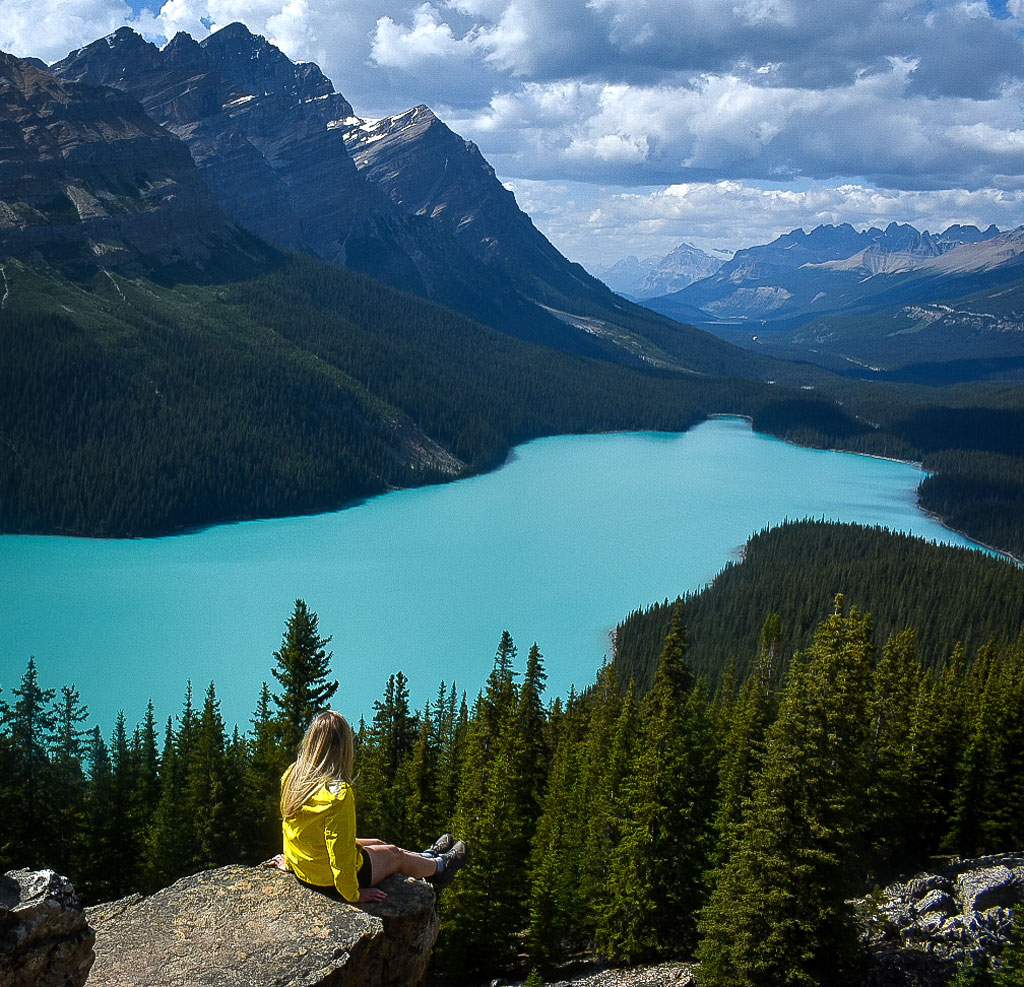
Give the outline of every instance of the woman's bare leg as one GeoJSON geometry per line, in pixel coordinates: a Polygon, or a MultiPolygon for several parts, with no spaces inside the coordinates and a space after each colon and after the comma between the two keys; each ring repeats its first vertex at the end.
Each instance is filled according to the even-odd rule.
{"type": "Polygon", "coordinates": [[[436,859],[425,857],[418,853],[411,852],[392,845],[376,842],[363,845],[371,862],[374,887],[391,874],[397,873],[416,878],[426,878],[434,875],[437,869],[436,859]]]}

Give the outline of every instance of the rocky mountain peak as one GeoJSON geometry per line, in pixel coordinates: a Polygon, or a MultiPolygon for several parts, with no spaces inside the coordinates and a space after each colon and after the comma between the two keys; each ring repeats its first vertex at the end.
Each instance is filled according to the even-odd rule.
{"type": "Polygon", "coordinates": [[[151,69],[160,55],[160,50],[129,27],[121,27],[113,33],[71,53],[50,67],[55,74],[64,75],[63,67],[69,63],[77,66],[72,78],[76,81],[99,85],[116,85],[117,81],[151,69]]]}
{"type": "Polygon", "coordinates": [[[256,95],[286,92],[309,98],[335,93],[333,85],[313,63],[294,63],[278,48],[262,36],[252,34],[244,24],[235,22],[213,33],[198,43],[198,47],[205,56],[202,67],[208,71],[215,70],[232,82],[246,87],[256,95]]]}
{"type": "MultiPolygon", "coordinates": [[[[183,263],[202,267],[217,248],[233,252],[237,234],[213,201],[184,145],[147,116],[137,101],[116,89],[66,80],[10,55],[0,55],[0,104],[4,109],[5,146],[0,153],[0,252],[15,256],[40,255],[61,266],[89,271],[101,266],[141,272],[183,263]]],[[[97,42],[107,52],[126,46],[141,52],[128,32],[97,42]]],[[[92,66],[95,46],[82,57],[92,66]]],[[[125,60],[117,54],[111,57],[121,66],[125,60]]]]}

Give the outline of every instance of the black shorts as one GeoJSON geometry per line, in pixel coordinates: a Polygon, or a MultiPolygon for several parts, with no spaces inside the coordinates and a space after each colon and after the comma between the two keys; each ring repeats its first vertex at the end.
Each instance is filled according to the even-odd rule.
{"type": "Polygon", "coordinates": [[[361,849],[362,863],[357,873],[357,885],[361,889],[373,886],[373,879],[372,864],[370,855],[365,849],[361,849]]]}
{"type": "MultiPolygon", "coordinates": [[[[369,854],[364,848],[361,852],[362,862],[357,873],[357,886],[361,889],[372,886],[372,865],[369,854]]],[[[296,880],[301,884],[326,896],[335,900],[341,901],[345,900],[335,886],[331,885],[326,886],[309,883],[296,876],[296,880]]]]}

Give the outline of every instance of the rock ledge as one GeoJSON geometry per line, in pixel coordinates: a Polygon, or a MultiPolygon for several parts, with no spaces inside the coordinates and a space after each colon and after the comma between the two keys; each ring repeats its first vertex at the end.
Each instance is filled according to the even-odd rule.
{"type": "Polygon", "coordinates": [[[381,904],[355,906],[333,900],[298,884],[292,875],[264,867],[230,866],[189,876],[149,897],[133,896],[89,909],[87,917],[96,931],[96,959],[88,987],[272,987],[414,987],[423,981],[438,928],[434,891],[427,883],[393,876],[381,885],[389,897],[381,904]]]}

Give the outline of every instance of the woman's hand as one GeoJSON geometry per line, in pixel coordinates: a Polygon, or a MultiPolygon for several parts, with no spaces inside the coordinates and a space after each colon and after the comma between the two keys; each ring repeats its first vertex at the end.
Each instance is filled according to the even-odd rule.
{"type": "Polygon", "coordinates": [[[374,887],[366,888],[360,890],[359,903],[376,902],[383,901],[388,895],[378,888],[374,887]]]}

